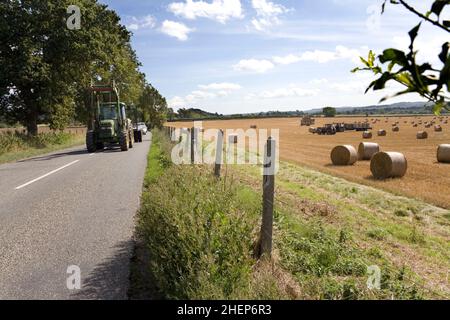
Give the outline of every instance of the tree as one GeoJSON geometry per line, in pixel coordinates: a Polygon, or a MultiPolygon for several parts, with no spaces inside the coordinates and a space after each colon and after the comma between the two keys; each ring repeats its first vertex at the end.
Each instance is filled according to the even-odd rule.
{"type": "Polygon", "coordinates": [[[120,16],[95,0],[9,0],[0,3],[0,79],[0,113],[11,122],[19,122],[27,127],[29,134],[37,134],[37,122],[47,122],[54,129],[62,129],[75,118],[83,122],[87,120],[88,101],[86,93],[86,89],[93,79],[103,82],[109,82],[114,79],[119,86],[121,99],[129,104],[139,99],[145,83],[145,77],[139,70],[140,64],[130,44],[130,34],[120,22],[120,16]],[[66,10],[69,5],[76,5],[80,7],[82,15],[81,30],[69,30],[66,25],[68,15],[66,10]]]}
{"type": "Polygon", "coordinates": [[[325,117],[335,117],[337,113],[336,109],[332,107],[327,107],[323,108],[323,113],[325,117]]]}
{"type": "MultiPolygon", "coordinates": [[[[384,50],[382,54],[376,57],[372,50],[369,52],[367,60],[361,57],[361,60],[365,66],[364,68],[355,68],[352,72],[364,70],[372,71],[375,75],[379,75],[379,78],[373,81],[366,90],[366,94],[369,90],[383,90],[388,82],[394,81],[405,87],[405,90],[398,92],[394,96],[415,92],[435,104],[434,111],[438,115],[444,108],[450,111],[450,106],[449,102],[450,98],[450,42],[446,42],[442,44],[442,49],[439,55],[439,60],[443,65],[439,67],[433,66],[429,63],[417,64],[416,57],[417,52],[414,48],[414,44],[423,22],[430,23],[436,27],[450,33],[450,21],[441,19],[441,15],[446,6],[450,5],[450,0],[437,0],[433,1],[431,8],[428,12],[422,13],[413,7],[404,0],[389,0],[390,4],[399,5],[418,16],[423,20],[409,32],[410,42],[409,52],[404,52],[397,49],[391,48],[384,50]],[[381,65],[376,64],[376,60],[380,61],[381,65]]],[[[386,5],[388,1],[385,0],[382,6],[382,13],[384,13],[386,5]]],[[[380,101],[381,103],[391,97],[385,97],[380,101]]]]}
{"type": "Polygon", "coordinates": [[[150,128],[161,127],[163,126],[167,119],[168,110],[167,103],[166,99],[160,94],[158,90],[149,84],[146,84],[139,101],[138,107],[143,115],[145,123],[146,121],[150,126],[150,128]]]}

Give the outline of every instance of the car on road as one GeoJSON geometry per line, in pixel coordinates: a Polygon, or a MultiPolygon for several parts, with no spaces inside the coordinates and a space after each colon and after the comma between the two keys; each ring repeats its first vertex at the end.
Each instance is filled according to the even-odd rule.
{"type": "Polygon", "coordinates": [[[141,122],[142,123],[138,123],[136,126],[136,129],[142,131],[144,135],[147,135],[148,131],[148,128],[145,123],[141,122]]]}

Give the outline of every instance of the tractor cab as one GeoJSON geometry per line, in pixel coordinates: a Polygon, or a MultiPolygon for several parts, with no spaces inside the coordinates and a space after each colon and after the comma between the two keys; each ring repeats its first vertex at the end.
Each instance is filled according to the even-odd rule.
{"type": "Polygon", "coordinates": [[[93,85],[90,87],[91,97],[91,107],[89,111],[91,116],[90,127],[86,137],[86,143],[88,151],[91,152],[104,148],[105,144],[119,144],[123,152],[133,147],[133,128],[126,116],[126,105],[120,102],[118,90],[114,82],[110,85],[93,85]]]}

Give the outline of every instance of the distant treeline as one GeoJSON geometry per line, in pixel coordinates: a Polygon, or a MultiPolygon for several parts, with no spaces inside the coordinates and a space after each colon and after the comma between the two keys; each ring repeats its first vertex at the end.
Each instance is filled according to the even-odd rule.
{"type": "Polygon", "coordinates": [[[297,117],[305,115],[305,112],[299,111],[290,111],[286,112],[276,111],[265,112],[244,114],[240,114],[226,115],[215,113],[211,113],[198,109],[181,109],[176,113],[169,114],[168,119],[169,122],[189,121],[224,120],[248,119],[269,118],[276,118],[297,117]]]}
{"type": "MultiPolygon", "coordinates": [[[[222,120],[255,119],[268,118],[278,118],[301,117],[307,114],[314,116],[323,116],[323,112],[317,110],[307,111],[275,111],[255,113],[226,115],[215,113],[211,113],[195,108],[190,109],[181,109],[176,113],[169,114],[168,118],[168,122],[193,121],[222,120]]],[[[405,107],[406,103],[404,104],[397,104],[386,106],[363,107],[336,109],[338,116],[359,116],[382,115],[404,115],[408,114],[419,115],[433,114],[433,105],[413,105],[405,107]]],[[[448,114],[448,112],[443,110],[442,114],[448,114]]]]}

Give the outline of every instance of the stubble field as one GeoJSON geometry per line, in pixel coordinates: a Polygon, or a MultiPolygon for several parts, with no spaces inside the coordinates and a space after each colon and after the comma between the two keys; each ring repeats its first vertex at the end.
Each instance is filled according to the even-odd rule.
{"type": "MultiPolygon", "coordinates": [[[[203,121],[203,129],[242,129],[246,130],[256,125],[258,129],[280,129],[280,159],[302,165],[359,183],[387,190],[393,193],[421,199],[441,207],[450,208],[450,164],[438,163],[436,155],[438,146],[442,144],[450,144],[450,124],[445,124],[436,120],[443,128],[442,132],[435,132],[434,127],[425,128],[425,122],[433,120],[434,116],[406,117],[371,117],[367,118],[343,117],[333,119],[317,118],[315,127],[334,122],[344,122],[348,123],[369,121],[373,127],[373,139],[362,139],[362,132],[348,131],[331,136],[326,135],[322,136],[309,133],[309,126],[300,127],[300,118],[255,119],[216,121],[203,121]],[[370,161],[358,161],[355,165],[346,167],[331,165],[330,153],[334,146],[345,144],[358,148],[359,142],[378,142],[382,151],[390,151],[401,152],[406,156],[408,163],[408,172],[403,178],[391,179],[380,181],[373,178],[370,171],[370,161]],[[429,135],[428,139],[420,140],[416,138],[417,131],[427,131],[429,135]],[[380,129],[384,129],[388,132],[386,137],[378,137],[376,133],[380,129]],[[400,132],[392,132],[392,124],[399,122],[400,132]],[[418,122],[419,118],[423,121],[422,125],[415,127],[410,123],[413,121],[418,122]],[[375,125],[371,123],[371,119],[380,119],[375,125]]],[[[170,123],[171,127],[186,128],[192,127],[192,122],[170,123]]]]}

